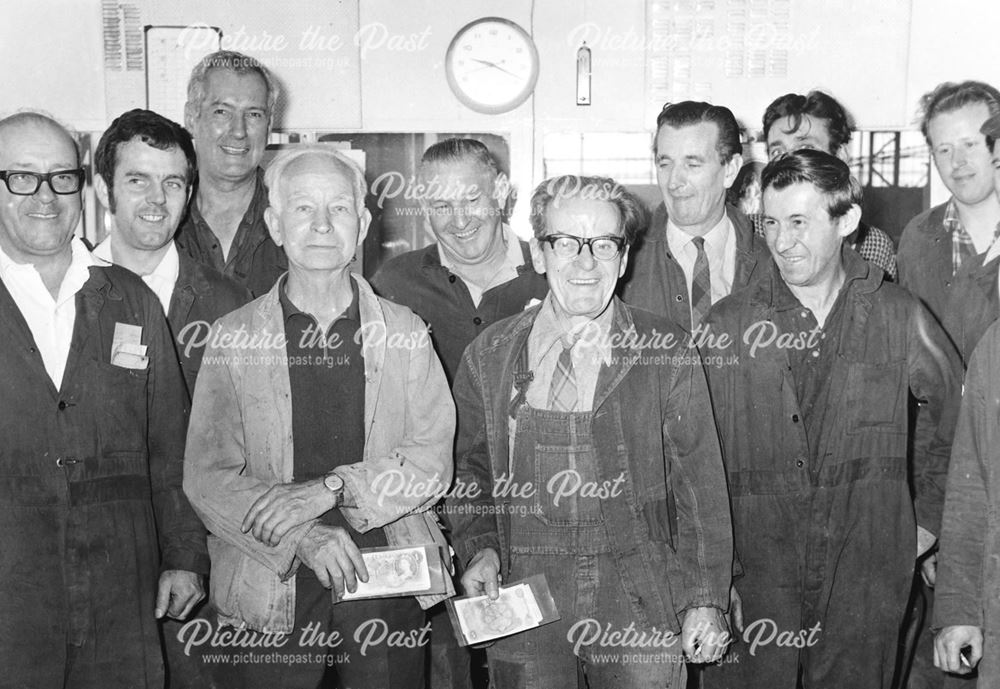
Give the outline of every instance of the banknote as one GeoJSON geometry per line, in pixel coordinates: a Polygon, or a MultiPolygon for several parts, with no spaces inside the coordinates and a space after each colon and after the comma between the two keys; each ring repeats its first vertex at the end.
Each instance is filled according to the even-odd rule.
{"type": "Polygon", "coordinates": [[[499,597],[493,602],[486,595],[454,600],[454,609],[463,633],[470,643],[478,643],[524,631],[539,626],[544,618],[529,585],[524,582],[507,587],[501,587],[499,597]]]}
{"type": "Polygon", "coordinates": [[[416,592],[424,592],[431,587],[431,577],[424,547],[419,547],[370,550],[362,550],[362,555],[369,577],[368,582],[357,581],[357,588],[354,593],[346,592],[342,600],[410,595],[416,592]]]}

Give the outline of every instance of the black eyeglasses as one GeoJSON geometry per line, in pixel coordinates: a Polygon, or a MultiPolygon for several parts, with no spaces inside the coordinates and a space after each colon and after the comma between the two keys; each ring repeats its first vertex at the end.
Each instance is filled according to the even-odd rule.
{"type": "Polygon", "coordinates": [[[0,177],[4,182],[9,192],[16,195],[30,196],[36,193],[43,182],[47,182],[54,194],[67,195],[79,192],[85,179],[85,171],[81,168],[66,170],[58,170],[45,173],[39,173],[17,170],[0,170],[0,177]]]}
{"type": "Polygon", "coordinates": [[[611,235],[588,238],[584,238],[567,234],[550,234],[540,239],[540,241],[547,242],[557,257],[562,258],[573,258],[580,254],[584,246],[588,246],[594,258],[598,260],[607,261],[616,258],[626,247],[627,243],[624,237],[611,235]]]}

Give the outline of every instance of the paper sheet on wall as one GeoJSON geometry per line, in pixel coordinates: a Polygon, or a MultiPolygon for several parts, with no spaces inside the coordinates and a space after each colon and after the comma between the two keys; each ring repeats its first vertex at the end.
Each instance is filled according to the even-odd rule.
{"type": "Polygon", "coordinates": [[[194,24],[186,26],[145,26],[146,72],[146,82],[147,108],[157,112],[179,123],[183,123],[187,82],[192,69],[204,56],[219,49],[221,42],[221,30],[216,27],[194,24]]]}

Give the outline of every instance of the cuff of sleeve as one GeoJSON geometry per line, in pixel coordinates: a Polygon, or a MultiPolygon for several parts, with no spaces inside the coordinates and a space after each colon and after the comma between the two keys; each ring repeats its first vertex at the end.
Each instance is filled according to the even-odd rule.
{"type": "Polygon", "coordinates": [[[169,552],[165,552],[162,558],[160,569],[160,574],[166,571],[174,570],[187,571],[206,576],[208,576],[210,569],[210,560],[207,552],[198,552],[187,549],[182,550],[178,549],[169,552]]]}
{"type": "Polygon", "coordinates": [[[933,628],[940,629],[948,626],[963,625],[983,627],[984,623],[981,604],[977,601],[962,595],[943,595],[935,590],[934,615],[932,622],[933,628]]]}
{"type": "Polygon", "coordinates": [[[703,607],[716,608],[722,611],[726,611],[729,606],[729,596],[728,591],[722,596],[708,588],[702,587],[690,589],[686,595],[678,598],[676,609],[678,618],[682,618],[685,611],[692,608],[698,608],[703,607]]]}
{"type": "Polygon", "coordinates": [[[453,546],[463,569],[467,566],[470,560],[481,550],[488,548],[495,550],[501,557],[501,562],[503,560],[500,549],[498,536],[494,533],[487,533],[470,539],[456,542],[453,546]]]}

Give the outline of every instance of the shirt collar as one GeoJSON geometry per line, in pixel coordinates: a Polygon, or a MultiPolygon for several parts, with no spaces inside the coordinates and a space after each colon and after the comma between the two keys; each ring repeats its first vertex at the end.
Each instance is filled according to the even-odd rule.
{"type": "MultiPolygon", "coordinates": [[[[62,281],[56,303],[60,304],[80,290],[89,278],[89,268],[93,266],[102,266],[101,262],[94,257],[80,238],[73,235],[70,241],[71,261],[62,281]]],[[[16,262],[0,249],[0,278],[8,283],[12,276],[21,275],[29,271],[37,272],[33,264],[29,263],[21,264],[16,262]]]]}
{"type": "MultiPolygon", "coordinates": [[[[169,301],[179,276],[180,268],[179,253],[174,242],[171,241],[157,266],[148,274],[140,276],[145,283],[156,293],[162,304],[166,313],[169,308],[169,301]]],[[[91,253],[98,260],[109,265],[114,264],[111,245],[112,240],[110,235],[97,245],[91,253]]]]}
{"type": "Polygon", "coordinates": [[[109,265],[113,264],[111,245],[111,237],[109,235],[95,247],[91,253],[96,258],[109,265]]]}
{"type": "MultiPolygon", "coordinates": [[[[728,214],[724,212],[719,222],[703,235],[706,252],[711,255],[722,257],[726,243],[733,232],[733,226],[728,214]]],[[[666,237],[672,253],[676,254],[681,251],[687,250],[688,245],[692,243],[693,237],[676,226],[668,216],[666,226],[666,237]]]]}
{"type": "MultiPolygon", "coordinates": [[[[841,248],[841,261],[845,274],[845,279],[838,294],[844,293],[854,280],[863,280],[868,278],[870,274],[869,264],[854,250],[844,243],[841,248]]],[[[773,302],[776,309],[781,310],[792,308],[801,308],[802,305],[792,292],[781,276],[777,263],[771,260],[775,289],[773,302]]]]}
{"type": "MultiPolygon", "coordinates": [[[[524,256],[520,246],[519,239],[512,229],[504,223],[501,227],[502,238],[505,244],[505,251],[504,268],[508,268],[516,271],[518,267],[525,263],[524,256]]],[[[436,246],[440,264],[444,267],[450,270],[454,270],[454,263],[448,259],[439,241],[436,246]]]]}
{"type": "MultiPolygon", "coordinates": [[[[299,309],[288,297],[286,293],[287,277],[287,273],[280,278],[278,293],[279,301],[285,321],[296,315],[302,315],[312,320],[316,320],[313,316],[299,309]]],[[[359,289],[356,281],[351,279],[352,295],[352,300],[348,306],[333,322],[341,319],[345,319],[360,322],[359,289]]]]}
{"type": "Polygon", "coordinates": [[[581,327],[576,328],[570,333],[571,327],[567,319],[559,315],[555,310],[553,293],[549,292],[546,296],[532,326],[533,338],[538,347],[537,351],[543,356],[550,350],[568,337],[572,337],[576,345],[594,348],[605,365],[611,365],[612,348],[609,336],[611,326],[613,322],[615,309],[614,299],[598,317],[589,321],[581,327]]]}
{"type": "Polygon", "coordinates": [[[955,198],[951,197],[946,205],[944,216],[942,222],[943,226],[948,233],[954,233],[960,230],[963,226],[959,213],[955,198]]]}

